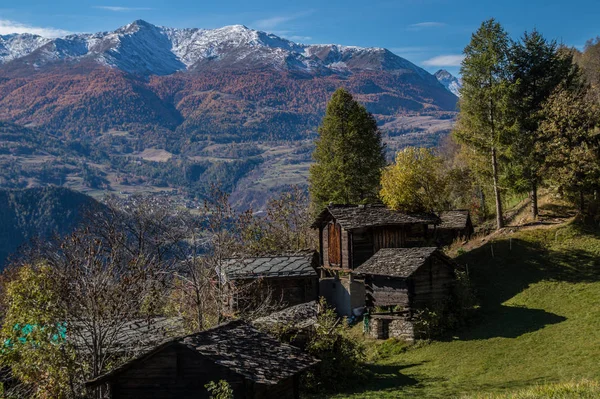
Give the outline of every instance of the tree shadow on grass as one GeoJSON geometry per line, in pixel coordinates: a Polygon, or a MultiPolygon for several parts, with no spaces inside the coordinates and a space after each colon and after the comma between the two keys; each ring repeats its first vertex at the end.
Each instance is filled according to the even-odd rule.
{"type": "Polygon", "coordinates": [[[540,217],[546,217],[567,219],[576,215],[577,211],[572,208],[572,207],[565,204],[554,204],[546,203],[548,204],[543,204],[539,206],[540,217]]]}
{"type": "Polygon", "coordinates": [[[370,364],[365,366],[371,374],[368,379],[368,383],[360,387],[356,386],[337,393],[350,394],[358,394],[362,392],[367,392],[371,393],[379,391],[393,390],[397,390],[403,387],[415,386],[420,383],[416,379],[406,375],[401,372],[404,369],[419,366],[425,362],[419,362],[419,363],[400,365],[391,364],[387,365],[377,364],[370,364]]]}
{"type": "MultiPolygon", "coordinates": [[[[561,281],[573,283],[592,282],[600,281],[600,259],[593,250],[587,250],[580,248],[562,248],[558,250],[552,250],[542,243],[556,242],[560,243],[562,230],[548,230],[534,234],[547,234],[534,240],[507,237],[484,245],[457,258],[458,263],[468,266],[469,275],[474,286],[481,306],[469,328],[462,332],[453,333],[463,339],[484,339],[496,337],[515,338],[523,334],[541,329],[548,325],[562,322],[567,318],[539,309],[532,309],[521,307],[506,306],[502,304],[537,282],[544,281],[561,281]]],[[[598,230],[575,225],[566,234],[590,238],[600,238],[598,230]]]]}
{"type": "Polygon", "coordinates": [[[509,306],[501,306],[494,309],[490,309],[475,322],[472,327],[454,334],[461,340],[477,340],[494,338],[498,337],[507,338],[515,338],[530,332],[536,331],[548,325],[556,324],[566,320],[567,318],[539,309],[532,309],[523,307],[509,306]]]}

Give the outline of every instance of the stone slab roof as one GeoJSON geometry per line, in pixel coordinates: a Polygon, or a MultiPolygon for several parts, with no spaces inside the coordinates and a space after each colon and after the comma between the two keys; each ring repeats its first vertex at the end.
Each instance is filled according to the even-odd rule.
{"type": "Polygon", "coordinates": [[[265,278],[282,277],[318,277],[315,267],[318,259],[315,251],[305,251],[288,255],[268,256],[225,259],[222,270],[228,280],[265,278]]]}
{"type": "Polygon", "coordinates": [[[276,326],[282,326],[296,330],[301,330],[317,324],[318,308],[317,300],[308,302],[289,307],[282,310],[254,320],[253,324],[259,326],[271,327],[276,326]]]}
{"type": "MultiPolygon", "coordinates": [[[[106,322],[105,330],[110,334],[114,334],[114,339],[110,339],[110,347],[106,347],[105,350],[111,352],[126,352],[147,350],[173,337],[180,336],[184,330],[184,326],[183,319],[178,317],[157,317],[153,318],[132,320],[122,323],[106,322]]],[[[67,326],[67,330],[68,340],[74,345],[76,349],[84,352],[89,351],[93,344],[91,335],[86,327],[86,323],[72,323],[67,326]]]]}
{"type": "Polygon", "coordinates": [[[406,278],[410,276],[430,258],[437,253],[443,256],[436,247],[422,247],[418,248],[387,248],[381,249],[365,262],[353,271],[354,274],[369,275],[376,275],[406,278]]]}
{"type": "Polygon", "coordinates": [[[222,326],[186,337],[180,342],[201,354],[210,358],[216,363],[226,367],[256,382],[266,384],[275,384],[282,380],[299,373],[317,363],[317,359],[290,345],[281,343],[276,339],[258,330],[252,326],[242,321],[234,321],[222,326]]]}
{"type": "Polygon", "coordinates": [[[439,216],[441,223],[437,228],[444,229],[463,229],[467,227],[467,222],[470,216],[469,210],[452,210],[448,211],[441,212],[439,216]]]}
{"type": "Polygon", "coordinates": [[[86,383],[90,387],[98,386],[110,380],[117,375],[141,362],[171,345],[179,345],[184,346],[201,356],[246,378],[260,384],[272,385],[297,374],[316,364],[319,360],[290,345],[282,343],[241,320],[226,323],[211,329],[194,334],[172,340],[106,374],[86,383]]]}
{"type": "Polygon", "coordinates": [[[389,209],[383,205],[374,204],[372,205],[331,205],[325,208],[319,215],[311,226],[313,228],[318,228],[326,224],[333,218],[346,230],[352,230],[367,227],[415,224],[439,224],[439,219],[436,215],[427,213],[417,214],[409,214],[389,209]]]}

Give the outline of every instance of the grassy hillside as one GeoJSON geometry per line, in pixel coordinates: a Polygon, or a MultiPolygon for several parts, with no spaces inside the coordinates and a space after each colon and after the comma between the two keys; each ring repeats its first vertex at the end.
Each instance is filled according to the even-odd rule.
{"type": "Polygon", "coordinates": [[[335,398],[448,398],[479,393],[495,393],[538,385],[587,379],[600,380],[600,270],[600,230],[586,227],[574,222],[557,226],[537,226],[495,235],[492,241],[457,257],[458,262],[467,264],[481,301],[481,308],[469,327],[442,341],[408,347],[393,341],[368,343],[371,350],[378,352],[378,359],[371,367],[375,375],[361,390],[336,395],[335,398]]]}

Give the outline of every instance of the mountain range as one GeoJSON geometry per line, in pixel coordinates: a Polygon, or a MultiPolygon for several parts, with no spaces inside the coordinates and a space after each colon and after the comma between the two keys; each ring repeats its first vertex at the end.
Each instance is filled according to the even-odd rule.
{"type": "Polygon", "coordinates": [[[28,34],[0,35],[0,121],[5,121],[11,141],[0,144],[0,181],[13,188],[43,185],[49,171],[53,181],[80,190],[112,189],[127,192],[139,190],[177,190],[195,195],[204,191],[208,177],[223,181],[239,201],[264,201],[267,196],[256,194],[235,194],[235,190],[256,191],[251,182],[266,182],[260,190],[277,191],[287,183],[305,184],[313,140],[329,97],[337,87],[345,87],[374,115],[383,131],[390,153],[406,145],[432,145],[449,130],[456,111],[457,97],[428,72],[386,49],[335,45],[308,45],[296,43],[277,36],[238,25],[209,30],[160,27],[139,20],[110,32],[76,34],[54,39],[28,34]],[[45,147],[34,148],[30,141],[25,147],[14,140],[33,134],[45,147]],[[75,172],[75,165],[85,165],[85,172],[75,172]],[[58,176],[59,170],[70,171],[58,176]]]}
{"type": "Polygon", "coordinates": [[[253,30],[241,25],[228,26],[217,29],[179,29],[156,26],[142,20],[137,20],[112,32],[70,35],[63,38],[51,39],[29,34],[14,34],[0,37],[0,64],[21,60],[21,65],[28,65],[38,69],[47,64],[61,60],[76,61],[92,60],[100,64],[114,67],[126,72],[142,76],[167,75],[182,71],[195,72],[213,69],[237,69],[244,70],[269,69],[300,72],[311,75],[347,74],[363,71],[390,71],[412,74],[426,81],[432,82],[430,74],[408,61],[383,48],[364,48],[353,46],[327,45],[308,45],[298,44],[269,33],[253,30]]]}

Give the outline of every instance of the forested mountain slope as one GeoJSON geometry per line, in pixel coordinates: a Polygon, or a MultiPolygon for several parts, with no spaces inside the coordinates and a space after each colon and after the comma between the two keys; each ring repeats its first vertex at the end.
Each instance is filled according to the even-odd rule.
{"type": "Polygon", "coordinates": [[[54,234],[68,234],[82,218],[85,207],[98,205],[98,203],[88,196],[68,189],[56,187],[45,187],[18,190],[0,189],[0,269],[4,267],[8,256],[12,254],[22,245],[34,238],[47,238],[54,234]]]}

